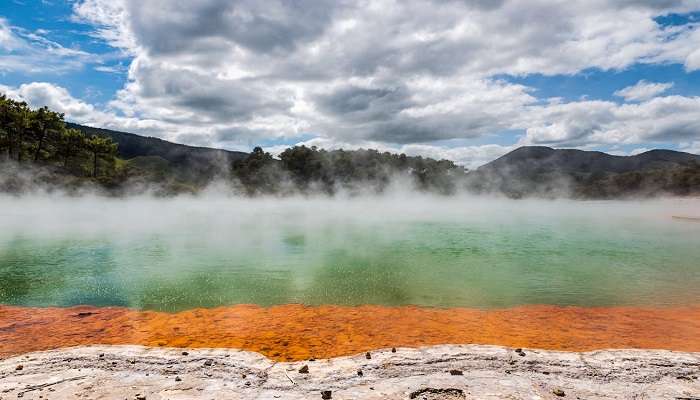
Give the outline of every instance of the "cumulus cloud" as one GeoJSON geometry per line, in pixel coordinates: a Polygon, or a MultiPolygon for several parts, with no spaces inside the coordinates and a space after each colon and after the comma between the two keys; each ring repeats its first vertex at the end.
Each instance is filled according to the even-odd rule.
{"type": "Polygon", "coordinates": [[[674,83],[658,83],[648,82],[645,80],[641,80],[634,85],[629,86],[615,92],[614,94],[619,97],[623,97],[627,101],[636,101],[647,100],[657,96],[673,87],[674,83]]]}
{"type": "MultiPolygon", "coordinates": [[[[234,148],[264,140],[314,136],[321,146],[368,146],[450,158],[468,166],[511,148],[497,145],[456,147],[434,144],[455,139],[471,139],[513,130],[524,132],[518,143],[583,147],[598,144],[640,143],[644,141],[698,139],[697,97],[661,96],[673,84],[642,81],[614,93],[629,102],[622,105],[612,101],[555,102],[537,98],[532,88],[510,82],[508,76],[575,74],[591,69],[618,71],[640,63],[680,63],[689,71],[700,68],[700,31],[695,21],[680,25],[659,25],[655,17],[700,10],[698,0],[624,1],[589,0],[581,1],[539,0],[528,1],[390,0],[291,1],[207,0],[180,2],[165,0],[77,0],[73,7],[73,20],[93,25],[93,35],[130,56],[127,82],[91,122],[114,128],[129,129],[187,143],[234,148]]],[[[0,47],[19,45],[0,29],[0,47]]],[[[80,121],[77,109],[69,114],[80,121]]]]}
{"type": "Polygon", "coordinates": [[[255,133],[263,137],[294,137],[307,131],[347,142],[369,140],[385,143],[408,144],[455,138],[470,138],[522,126],[520,114],[536,100],[525,87],[495,79],[497,75],[572,74],[591,68],[618,70],[640,62],[687,62],[700,42],[694,26],[660,26],[653,17],[673,12],[686,12],[699,6],[695,1],[642,2],[638,1],[611,2],[602,0],[570,2],[536,0],[531,2],[502,1],[482,2],[410,0],[404,2],[351,0],[314,2],[205,0],[193,2],[118,0],[81,0],[74,5],[75,19],[95,25],[94,34],[134,56],[127,85],[119,92],[111,105],[130,115],[190,125],[189,138],[195,131],[211,139],[226,131],[228,140],[238,131],[246,140],[255,133]]]}
{"type": "Polygon", "coordinates": [[[680,148],[683,151],[700,155],[700,141],[695,141],[693,142],[687,142],[681,143],[680,148]]]}
{"type": "Polygon", "coordinates": [[[94,106],[72,96],[67,89],[47,82],[33,82],[15,87],[0,85],[0,91],[11,98],[28,103],[31,107],[36,108],[46,106],[55,111],[65,114],[66,120],[96,127],[123,130],[145,134],[159,133],[171,127],[162,121],[125,117],[110,111],[96,109],[94,106]]]}
{"type": "Polygon", "coordinates": [[[675,142],[686,141],[700,137],[700,97],[667,96],[654,98],[643,102],[619,104],[608,101],[584,101],[556,104],[532,108],[525,123],[529,126],[519,144],[536,144],[560,146],[582,146],[588,144],[630,144],[648,142],[675,142]]]}

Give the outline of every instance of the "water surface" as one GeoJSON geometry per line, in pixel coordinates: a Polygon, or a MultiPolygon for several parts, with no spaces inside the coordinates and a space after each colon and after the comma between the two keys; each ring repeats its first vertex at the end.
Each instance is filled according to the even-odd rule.
{"type": "Polygon", "coordinates": [[[286,199],[247,200],[218,197],[204,198],[106,200],[97,198],[3,198],[0,204],[0,304],[31,306],[105,305],[168,311],[239,304],[277,305],[286,303],[352,305],[369,304],[393,306],[408,305],[448,307],[500,308],[531,304],[594,306],[676,306],[700,304],[700,224],[672,219],[673,214],[692,215],[700,210],[698,200],[630,202],[511,201],[462,198],[390,197],[347,200],[313,199],[286,199]]]}

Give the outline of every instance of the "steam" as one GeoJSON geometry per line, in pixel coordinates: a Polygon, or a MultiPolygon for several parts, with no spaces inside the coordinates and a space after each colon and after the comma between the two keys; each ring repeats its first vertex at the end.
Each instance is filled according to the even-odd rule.
{"type": "Polygon", "coordinates": [[[162,198],[147,195],[112,198],[88,194],[77,197],[55,193],[0,197],[0,303],[31,305],[69,305],[80,304],[115,305],[168,310],[242,303],[369,304],[498,307],[529,303],[570,304],[684,304],[690,296],[700,303],[696,289],[700,283],[698,238],[700,224],[673,220],[672,215],[700,216],[700,199],[666,199],[635,201],[510,200],[502,198],[464,195],[438,196],[397,189],[379,195],[262,197],[237,196],[213,188],[199,195],[162,198]]]}

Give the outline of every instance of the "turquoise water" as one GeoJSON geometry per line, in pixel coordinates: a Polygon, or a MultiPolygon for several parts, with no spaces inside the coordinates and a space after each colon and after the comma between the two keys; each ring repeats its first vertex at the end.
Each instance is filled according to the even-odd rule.
{"type": "Polygon", "coordinates": [[[300,199],[251,201],[221,198],[159,200],[147,199],[112,200],[98,199],[38,198],[0,200],[0,304],[40,306],[111,305],[169,311],[245,303],[267,305],[291,303],[356,305],[362,304],[484,307],[505,307],[526,304],[590,305],[683,305],[700,303],[700,223],[671,220],[671,214],[691,214],[699,210],[698,201],[630,202],[538,202],[457,198],[387,198],[344,200],[300,199]]]}

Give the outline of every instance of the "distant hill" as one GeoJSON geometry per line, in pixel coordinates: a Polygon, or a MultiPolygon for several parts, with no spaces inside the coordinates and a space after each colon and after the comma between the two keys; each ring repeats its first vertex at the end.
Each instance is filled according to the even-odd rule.
{"type": "Polygon", "coordinates": [[[686,195],[700,192],[700,155],[668,150],[653,150],[632,156],[618,156],[596,151],[586,151],[571,149],[555,149],[539,146],[525,146],[517,149],[481,167],[468,175],[468,186],[473,190],[479,192],[501,192],[513,197],[527,196],[605,198],[633,196],[648,196],[662,194],[686,195]]]}
{"type": "Polygon", "coordinates": [[[245,159],[249,153],[202,147],[190,146],[166,141],[158,138],[142,136],[136,134],[97,128],[71,123],[66,123],[67,127],[80,130],[89,136],[96,135],[109,137],[118,144],[117,155],[122,159],[129,161],[131,165],[145,173],[154,174],[164,177],[168,175],[175,176],[180,181],[199,186],[208,182],[215,177],[228,174],[231,164],[235,161],[245,159]]]}

